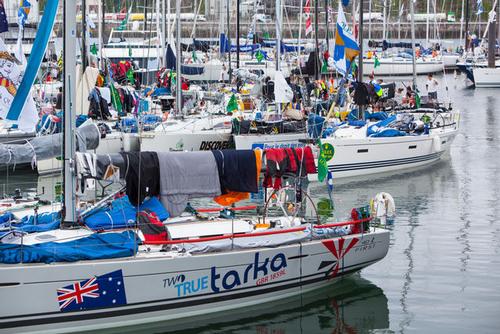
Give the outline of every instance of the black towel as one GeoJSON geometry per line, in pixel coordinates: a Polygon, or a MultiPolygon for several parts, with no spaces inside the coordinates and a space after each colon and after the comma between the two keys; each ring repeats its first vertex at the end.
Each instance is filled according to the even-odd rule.
{"type": "Polygon", "coordinates": [[[121,153],[125,162],[126,170],[125,181],[126,179],[126,194],[128,195],[130,203],[135,206],[138,206],[142,203],[146,196],[160,196],[160,181],[159,160],[156,152],[127,152],[125,153],[121,153]]]}
{"type": "Polygon", "coordinates": [[[229,191],[258,193],[257,175],[257,171],[255,154],[253,150],[218,150],[212,152],[216,160],[219,173],[219,177],[221,186],[221,191],[223,194],[229,191]]]}

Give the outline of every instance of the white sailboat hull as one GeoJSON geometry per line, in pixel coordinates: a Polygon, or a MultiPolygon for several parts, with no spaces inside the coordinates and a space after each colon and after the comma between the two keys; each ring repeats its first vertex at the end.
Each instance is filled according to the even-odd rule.
{"type": "Polygon", "coordinates": [[[381,137],[375,138],[371,137],[360,139],[346,139],[330,138],[322,139],[322,143],[328,143],[332,145],[334,149],[334,156],[328,163],[328,168],[333,174],[334,179],[341,178],[346,178],[379,173],[391,172],[428,165],[438,161],[448,151],[455,136],[458,130],[450,130],[439,134],[397,137],[381,137]]]}
{"type": "MultiPolygon", "coordinates": [[[[375,76],[380,75],[413,75],[413,67],[411,59],[380,59],[380,65],[375,68],[373,59],[363,59],[363,72],[366,76],[373,72],[375,76]]],[[[440,60],[432,59],[427,61],[418,60],[416,63],[416,74],[426,74],[439,72],[443,70],[443,62],[440,60]]]]}
{"type": "Polygon", "coordinates": [[[272,248],[249,249],[187,256],[171,252],[140,253],[134,258],[69,263],[17,265],[0,265],[0,299],[9,302],[0,304],[0,333],[19,333],[41,331],[53,333],[70,332],[136,325],[154,322],[185,318],[265,303],[293,296],[331,284],[341,277],[350,274],[378,261],[386,255],[389,245],[389,231],[381,229],[376,229],[372,232],[324,240],[317,240],[272,248]],[[61,311],[57,290],[69,285],[94,277],[105,275],[116,272],[116,279],[122,279],[121,287],[126,296],[126,302],[116,306],[67,312],[61,311]]]}
{"type": "Polygon", "coordinates": [[[474,67],[473,72],[475,83],[476,88],[495,88],[500,87],[500,67],[493,68],[481,67],[474,67]]]}

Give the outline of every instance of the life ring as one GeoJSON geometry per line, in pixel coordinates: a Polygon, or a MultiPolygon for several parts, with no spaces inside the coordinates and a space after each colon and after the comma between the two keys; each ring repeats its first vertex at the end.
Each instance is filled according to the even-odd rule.
{"type": "Polygon", "coordinates": [[[385,224],[387,218],[391,218],[394,217],[396,211],[395,204],[393,197],[388,193],[384,192],[380,192],[370,201],[371,213],[372,217],[379,219],[381,223],[385,224]]]}

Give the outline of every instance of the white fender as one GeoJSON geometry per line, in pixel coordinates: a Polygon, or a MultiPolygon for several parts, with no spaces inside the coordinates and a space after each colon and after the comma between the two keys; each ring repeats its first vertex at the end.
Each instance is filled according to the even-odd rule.
{"type": "Polygon", "coordinates": [[[441,150],[441,140],[439,136],[437,135],[433,137],[433,144],[432,142],[434,152],[440,152],[441,150]]]}

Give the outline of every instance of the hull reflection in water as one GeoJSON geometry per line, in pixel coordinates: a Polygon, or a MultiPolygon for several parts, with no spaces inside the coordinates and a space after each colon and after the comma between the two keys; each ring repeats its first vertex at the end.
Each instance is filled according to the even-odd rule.
{"type": "MultiPolygon", "coordinates": [[[[276,303],[264,304],[258,307],[246,308],[239,311],[228,313],[222,313],[183,322],[165,322],[146,327],[142,326],[124,328],[119,331],[120,334],[137,332],[146,333],[174,333],[182,334],[207,333],[272,334],[321,333],[360,333],[389,328],[389,319],[388,300],[381,288],[362,278],[357,273],[340,281],[329,288],[305,294],[300,297],[289,298],[276,303]]],[[[105,333],[119,333],[114,331],[110,332],[105,333]]]]}

